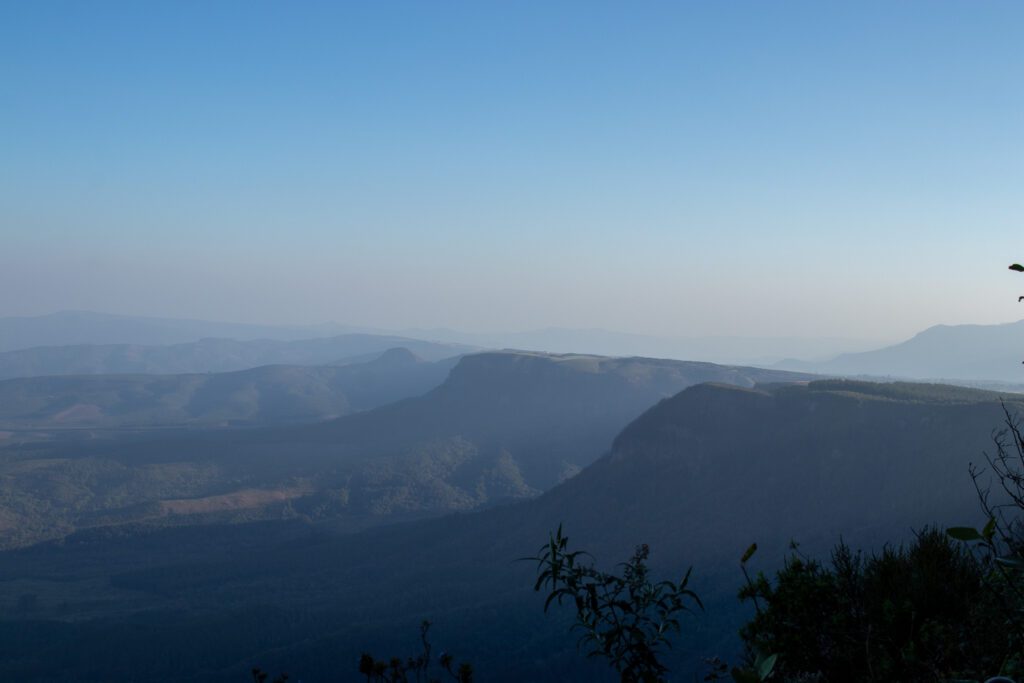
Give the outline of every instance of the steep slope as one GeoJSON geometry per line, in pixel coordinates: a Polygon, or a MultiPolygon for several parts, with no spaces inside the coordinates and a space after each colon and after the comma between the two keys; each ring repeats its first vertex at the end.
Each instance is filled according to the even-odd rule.
{"type": "Polygon", "coordinates": [[[179,680],[232,680],[255,663],[318,681],[350,670],[364,648],[383,655],[413,652],[417,621],[428,617],[438,624],[435,644],[475,663],[481,680],[602,680],[602,673],[586,666],[575,651],[562,611],[543,618],[540,598],[530,591],[533,564],[513,561],[533,553],[552,528],[563,522],[575,546],[591,550],[606,567],[626,557],[637,542],[650,543],[656,574],[673,577],[690,565],[708,612],[686,618],[674,665],[687,681],[703,656],[733,655],[735,630],[742,616],[733,596],[741,580],[736,560],[751,541],[760,543],[756,569],[778,565],[793,538],[809,553],[821,553],[840,537],[863,547],[903,539],[920,525],[977,522],[976,500],[965,468],[986,446],[1002,415],[997,395],[945,387],[831,381],[753,389],[707,384],[690,388],[650,409],[619,434],[609,455],[536,500],[337,538],[291,523],[210,531],[179,529],[155,533],[77,534],[58,547],[45,545],[0,556],[0,582],[11,592],[29,589],[69,601],[60,619],[55,598],[43,597],[33,620],[1,623],[0,643],[17,637],[18,646],[1,646],[13,672],[57,680],[68,672],[110,673],[146,681],[169,675],[179,680]],[[106,576],[106,608],[96,611],[93,587],[106,576]],[[153,673],[153,659],[173,668],[153,673]]]}
{"type": "Polygon", "coordinates": [[[0,381],[0,429],[36,430],[99,428],[103,429],[184,426],[250,425],[320,421],[368,409],[427,392],[442,382],[455,361],[425,362],[406,349],[391,349],[373,361],[342,366],[267,366],[229,373],[173,375],[105,375],[36,377],[0,381]]]}
{"type": "Polygon", "coordinates": [[[747,539],[757,541],[770,552],[781,552],[792,537],[820,550],[842,534],[852,541],[870,543],[901,537],[907,529],[934,522],[950,523],[975,517],[975,500],[965,467],[991,445],[990,435],[1003,418],[997,394],[937,385],[883,384],[830,380],[756,391],[711,384],[695,387],[657,405],[625,429],[615,441],[611,454],[543,500],[550,516],[563,518],[579,527],[582,541],[611,544],[609,550],[622,552],[641,528],[646,541],[666,549],[667,560],[685,561],[689,554],[730,562],[747,539]],[[599,505],[615,514],[598,525],[599,534],[578,513],[599,505]]]}
{"type": "Polygon", "coordinates": [[[534,488],[545,489],[589,463],[603,451],[619,429],[657,401],[695,384],[712,381],[751,387],[760,382],[804,380],[806,376],[710,364],[638,358],[611,358],[570,354],[560,355],[520,352],[492,352],[463,357],[446,382],[426,396],[358,416],[304,430],[307,438],[376,455],[394,455],[411,445],[458,437],[469,440],[483,450],[512,452],[534,488]]]}
{"type": "Polygon", "coordinates": [[[436,343],[399,337],[361,334],[351,334],[334,337],[288,341],[268,340],[238,341],[230,339],[209,338],[194,342],[162,346],[152,346],[121,344],[38,347],[0,353],[0,379],[61,375],[154,374],[176,374],[237,371],[267,365],[326,365],[369,361],[390,348],[403,347],[425,360],[435,361],[477,350],[471,347],[436,343]]]}
{"type": "Polygon", "coordinates": [[[934,326],[899,344],[868,352],[845,354],[825,363],[785,363],[781,367],[828,374],[886,376],[918,379],[981,380],[1019,384],[1024,381],[1024,372],[1020,363],[1024,358],[1024,321],[997,325],[978,325],[934,326]]]}

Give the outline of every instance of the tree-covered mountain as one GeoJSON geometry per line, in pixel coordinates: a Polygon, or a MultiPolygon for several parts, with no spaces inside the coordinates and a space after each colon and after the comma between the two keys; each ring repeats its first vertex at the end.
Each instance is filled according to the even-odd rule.
{"type": "Polygon", "coordinates": [[[142,345],[120,344],[56,346],[38,347],[0,353],[0,379],[63,375],[161,374],[180,374],[236,371],[268,365],[338,365],[371,360],[389,349],[401,347],[426,360],[437,361],[477,350],[471,347],[436,343],[400,337],[362,334],[350,334],[333,337],[285,341],[264,339],[244,341],[222,338],[208,338],[193,342],[169,345],[142,345]]]}
{"type": "MultiPolygon", "coordinates": [[[[280,516],[282,511],[351,528],[460,510],[537,495],[599,457],[621,428],[657,401],[695,383],[712,380],[751,386],[757,382],[802,379],[802,375],[688,362],[502,352],[463,356],[443,383],[423,395],[322,423],[234,430],[91,430],[8,433],[0,451],[0,502],[7,524],[0,524],[0,544],[9,545],[64,535],[78,528],[141,521],[164,524],[240,521],[280,516]]],[[[209,375],[210,386],[181,409],[205,410],[208,417],[219,417],[233,407],[259,418],[263,406],[284,417],[291,406],[317,404],[324,395],[315,391],[301,402],[269,388],[263,402],[253,400],[246,375],[209,375]]],[[[337,369],[353,392],[365,378],[363,401],[386,389],[387,372],[368,372],[365,366],[337,369]]],[[[129,396],[119,405],[145,413],[147,405],[129,396]]],[[[402,366],[397,351],[375,362],[402,366]]]]}
{"type": "Polygon", "coordinates": [[[629,557],[635,543],[650,543],[655,574],[676,578],[692,564],[695,589],[705,598],[707,612],[683,619],[683,634],[672,663],[687,681],[703,656],[734,656],[735,634],[745,615],[734,599],[741,580],[737,558],[752,541],[760,545],[754,568],[777,567],[794,538],[808,554],[823,552],[842,536],[856,548],[900,541],[925,524],[977,523],[976,501],[966,467],[985,448],[1003,413],[996,394],[941,386],[824,381],[752,388],[703,383],[660,402],[620,432],[608,455],[536,499],[486,510],[337,536],[289,511],[290,520],[229,527],[154,529],[134,525],[75,533],[61,542],[0,554],[5,620],[0,623],[0,654],[19,680],[97,680],[111,676],[141,680],[236,680],[255,664],[310,681],[351,676],[360,650],[401,654],[415,652],[418,621],[426,617],[436,621],[435,644],[475,663],[480,680],[601,680],[602,673],[579,660],[563,612],[544,619],[541,597],[531,592],[534,565],[514,560],[532,554],[560,522],[575,545],[591,551],[605,567],[629,557]]]}
{"type": "Polygon", "coordinates": [[[766,382],[806,381],[808,375],[691,362],[640,358],[614,358],[573,354],[558,355],[521,352],[492,352],[465,356],[452,371],[446,382],[425,396],[345,419],[305,429],[307,440],[328,443],[332,448],[385,457],[406,451],[410,443],[436,443],[457,437],[475,445],[484,454],[511,453],[529,486],[543,491],[599,457],[619,430],[653,404],[692,385],[711,381],[747,387],[766,382]]]}
{"type": "Polygon", "coordinates": [[[781,368],[826,374],[942,380],[981,380],[1012,384],[1018,392],[1024,379],[1021,350],[1024,346],[1024,320],[1016,322],[994,325],[938,325],[924,330],[907,341],[873,351],[844,354],[826,362],[807,363],[796,361],[788,361],[778,364],[781,368]]]}
{"type": "Polygon", "coordinates": [[[440,384],[458,359],[433,362],[424,361],[405,348],[391,349],[372,361],[341,366],[266,366],[234,372],[175,375],[94,375],[33,377],[0,381],[0,430],[100,429],[184,426],[237,426],[321,421],[372,408],[423,393],[440,384]]]}

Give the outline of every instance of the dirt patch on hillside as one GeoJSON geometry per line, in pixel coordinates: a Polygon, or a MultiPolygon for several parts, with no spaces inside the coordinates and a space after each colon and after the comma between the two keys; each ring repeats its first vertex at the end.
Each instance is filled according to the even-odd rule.
{"type": "Polygon", "coordinates": [[[160,501],[161,511],[165,514],[190,515],[259,508],[270,504],[277,503],[300,497],[307,494],[309,490],[299,487],[269,490],[263,489],[244,489],[230,493],[191,499],[173,499],[160,501]]]}
{"type": "Polygon", "coordinates": [[[103,412],[101,408],[94,404],[90,404],[78,403],[54,415],[52,419],[56,422],[61,423],[87,421],[97,420],[103,416],[103,412]]]}
{"type": "Polygon", "coordinates": [[[10,511],[0,508],[0,532],[6,532],[16,530],[21,522],[22,521],[18,515],[10,511]]]}

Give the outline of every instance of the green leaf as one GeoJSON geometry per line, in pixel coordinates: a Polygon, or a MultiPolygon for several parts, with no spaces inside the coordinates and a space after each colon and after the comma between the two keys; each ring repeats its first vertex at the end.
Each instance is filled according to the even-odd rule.
{"type": "MultiPolygon", "coordinates": [[[[679,583],[679,589],[681,592],[685,592],[684,590],[688,583],[692,573],[692,565],[683,577],[679,583]]],[[[669,589],[671,589],[671,585],[669,585],[669,589]]]]}
{"type": "Polygon", "coordinates": [[[733,667],[730,673],[735,683],[759,683],[759,679],[756,673],[752,671],[735,667],[733,667]]]}
{"type": "Polygon", "coordinates": [[[745,564],[755,553],[757,550],[757,543],[752,543],[743,554],[740,560],[741,564],[745,564]]]}
{"type": "Polygon", "coordinates": [[[778,656],[777,654],[773,654],[759,662],[758,671],[759,679],[762,681],[766,680],[771,674],[775,666],[778,656]]]}
{"type": "Polygon", "coordinates": [[[947,529],[947,535],[956,540],[963,541],[971,541],[984,540],[984,536],[972,527],[951,527],[947,529]]]}
{"type": "Polygon", "coordinates": [[[982,532],[983,537],[987,540],[991,540],[993,538],[996,528],[996,520],[994,517],[990,517],[989,521],[983,529],[982,532]]]}
{"type": "Polygon", "coordinates": [[[1024,266],[1015,263],[1011,265],[1010,264],[1009,269],[1018,272],[1024,272],[1024,266]]]}
{"type": "Polygon", "coordinates": [[[1001,565],[1016,570],[1024,569],[1024,558],[1017,556],[1009,556],[1005,557],[998,557],[994,560],[1001,565]]]}

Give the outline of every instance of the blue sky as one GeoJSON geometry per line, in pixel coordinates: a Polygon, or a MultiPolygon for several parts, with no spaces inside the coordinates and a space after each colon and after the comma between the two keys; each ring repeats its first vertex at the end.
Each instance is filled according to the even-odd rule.
{"type": "Polygon", "coordinates": [[[770,3],[404,2],[1,2],[0,22],[0,315],[38,314],[65,308],[262,322],[339,322],[390,328],[446,326],[478,331],[566,325],[672,335],[805,335],[897,339],[934,323],[997,322],[1024,317],[1015,304],[1024,283],[1005,268],[1024,257],[1024,4],[991,2],[770,3]]]}

